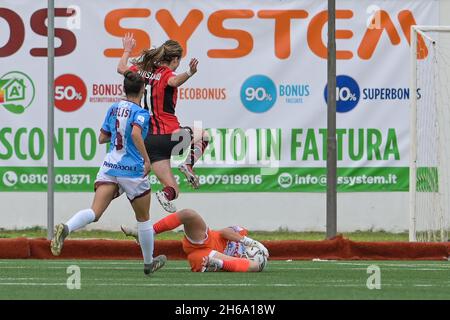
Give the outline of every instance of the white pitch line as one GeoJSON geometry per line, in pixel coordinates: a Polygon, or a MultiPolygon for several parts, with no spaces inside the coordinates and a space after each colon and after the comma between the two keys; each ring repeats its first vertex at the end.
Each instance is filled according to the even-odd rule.
{"type": "MultiPolygon", "coordinates": [[[[48,278],[30,277],[17,278],[9,277],[3,277],[5,278],[0,278],[0,281],[16,281],[31,280],[53,280],[56,278],[48,278]]],[[[1,282],[0,283],[1,285],[1,282]]]]}
{"type": "MultiPolygon", "coordinates": [[[[201,284],[197,283],[190,283],[192,284],[182,283],[171,284],[159,283],[160,284],[154,283],[98,283],[96,284],[82,284],[82,286],[114,286],[153,287],[191,287],[212,287],[210,286],[219,287],[250,287],[254,286],[271,287],[296,287],[302,285],[286,284],[234,284],[212,283],[205,283],[201,284]]],[[[0,287],[3,286],[66,286],[66,283],[45,283],[33,282],[21,283],[9,282],[7,283],[0,283],[0,287]]]]}
{"type": "MultiPolygon", "coordinates": [[[[46,267],[36,266],[0,266],[0,269],[59,269],[64,270],[71,265],[78,265],[76,264],[67,264],[67,267],[62,266],[60,267],[50,266],[46,267]]],[[[137,266],[133,267],[98,267],[84,266],[80,266],[81,269],[94,270],[140,270],[144,268],[142,267],[137,266]]],[[[165,267],[164,270],[188,270],[190,269],[186,266],[187,267],[165,267]]]]}
{"type": "Polygon", "coordinates": [[[331,271],[338,271],[357,270],[367,270],[367,268],[358,268],[360,267],[348,268],[345,269],[341,268],[323,268],[303,267],[279,267],[275,266],[274,265],[272,269],[272,265],[268,264],[266,267],[268,271],[270,269],[276,270],[312,270],[331,271]]]}
{"type": "MultiPolygon", "coordinates": [[[[206,283],[202,284],[198,283],[193,284],[179,283],[174,284],[154,283],[101,283],[97,284],[82,284],[82,287],[93,287],[97,286],[112,287],[271,287],[269,288],[277,287],[281,288],[286,287],[297,287],[302,288],[309,287],[313,288],[326,287],[332,288],[349,287],[365,289],[366,287],[365,283],[361,284],[318,284],[312,283],[290,284],[234,284],[212,283],[206,283]]],[[[16,283],[13,282],[9,283],[0,283],[0,287],[5,286],[34,286],[38,287],[40,286],[44,287],[49,286],[66,286],[66,283],[16,283]]],[[[404,287],[406,288],[411,286],[416,287],[447,287],[449,286],[435,285],[421,285],[389,284],[383,283],[382,287],[404,287]]]]}
{"type": "Polygon", "coordinates": [[[418,287],[434,287],[432,285],[424,284],[416,284],[413,286],[418,287]]]}
{"type": "MultiPolygon", "coordinates": [[[[306,284],[314,284],[321,285],[345,283],[360,284],[364,283],[364,281],[357,279],[349,279],[327,280],[315,280],[301,279],[301,282],[294,284],[290,283],[290,285],[300,286],[306,284]]],[[[8,281],[7,284],[11,281],[18,281],[33,280],[46,281],[50,280],[65,281],[65,279],[45,278],[38,278],[34,277],[24,278],[19,278],[9,277],[7,278],[0,278],[0,281],[8,281]]],[[[104,285],[105,278],[88,278],[85,282],[89,283],[89,285],[104,285]],[[97,281],[100,281],[100,284],[96,284],[97,281]]],[[[135,281],[139,279],[134,278],[122,278],[114,285],[131,284],[126,281],[135,281]]],[[[402,280],[390,280],[388,284],[409,284],[402,280]]],[[[246,283],[241,283],[241,285],[258,285],[257,280],[256,279],[246,283]]],[[[433,286],[432,284],[422,283],[413,283],[409,285],[416,286],[433,286]]],[[[166,279],[155,279],[155,278],[150,281],[155,282],[166,282],[166,279]]],[[[443,283],[448,285],[442,285],[443,287],[450,286],[450,281],[444,281],[443,283]]],[[[193,283],[189,283],[185,282],[184,285],[197,285],[197,282],[193,283]]],[[[146,282],[145,280],[141,280],[143,281],[135,285],[140,285],[146,282]]],[[[271,286],[270,282],[263,285],[271,286]]],[[[215,284],[214,282],[210,282],[207,284],[215,284]]],[[[5,283],[0,282],[0,286],[5,283]]]]}
{"type": "MultiPolygon", "coordinates": [[[[84,268],[95,268],[102,270],[101,268],[112,269],[128,269],[124,267],[102,267],[97,265],[137,266],[141,266],[142,262],[131,262],[121,261],[111,262],[102,260],[94,261],[84,261],[80,260],[68,261],[45,261],[45,264],[38,264],[34,266],[16,266],[17,262],[13,260],[8,260],[6,261],[0,261],[0,269],[37,269],[47,268],[52,269],[58,269],[64,267],[47,266],[52,264],[59,265],[78,265],[84,268]],[[89,265],[93,265],[97,267],[89,267],[89,265]],[[6,265],[15,265],[10,267],[6,265]]],[[[327,261],[329,266],[342,266],[346,265],[351,266],[361,266],[350,270],[365,270],[370,264],[375,264],[388,270],[390,269],[394,270],[404,268],[427,271],[437,271],[440,269],[445,270],[450,269],[450,265],[445,262],[434,264],[427,263],[419,264],[396,264],[374,261],[362,263],[354,262],[343,262],[327,261]],[[423,268],[424,267],[431,267],[431,269],[423,268]]],[[[344,269],[323,267],[305,267],[297,266],[303,262],[309,263],[312,261],[296,261],[296,266],[289,267],[289,262],[276,260],[274,261],[269,261],[268,267],[272,266],[279,270],[349,270],[349,268],[344,269]],[[281,268],[277,266],[283,266],[281,268]]],[[[181,270],[186,269],[183,267],[174,267],[173,270],[181,270]]]]}
{"type": "MultiPolygon", "coordinates": [[[[306,268],[298,267],[282,267],[272,266],[268,263],[267,270],[274,270],[272,271],[281,270],[310,271],[320,271],[324,272],[331,271],[347,271],[351,270],[358,271],[363,271],[367,269],[367,267],[361,268],[356,267],[350,268],[316,268],[304,267],[306,268]]],[[[0,269],[42,269],[65,270],[68,266],[73,265],[78,265],[75,263],[73,264],[69,264],[65,267],[66,266],[0,266],[0,269]]],[[[447,271],[449,268],[428,268],[410,267],[406,269],[399,268],[387,267],[384,265],[379,265],[383,270],[396,271],[447,271]]],[[[143,268],[139,266],[117,267],[106,267],[86,266],[80,265],[80,269],[91,270],[127,270],[131,271],[136,270],[140,270],[143,268]]],[[[187,267],[165,267],[164,270],[184,270],[188,271],[190,267],[186,266],[187,267]]]]}
{"type": "MultiPolygon", "coordinates": [[[[112,270],[136,270],[142,268],[142,264],[127,265],[121,266],[99,266],[99,264],[93,264],[93,266],[75,263],[67,263],[63,265],[59,266],[35,265],[0,265],[0,269],[65,269],[69,266],[73,265],[77,265],[81,268],[85,269],[112,270]]],[[[287,270],[325,270],[322,268],[314,268],[304,267],[306,268],[298,267],[278,267],[274,266],[274,269],[287,270]]],[[[185,267],[165,267],[164,270],[189,270],[189,266],[187,263],[185,267]]],[[[358,269],[365,270],[365,268],[351,268],[356,270],[358,269]]]]}
{"type": "Polygon", "coordinates": [[[384,263],[380,263],[376,261],[372,261],[374,262],[367,263],[363,263],[343,262],[339,262],[335,264],[340,265],[350,265],[361,266],[378,265],[381,267],[386,267],[384,266],[390,267],[405,268],[429,267],[433,267],[445,269],[450,269],[450,264],[449,264],[445,262],[439,262],[435,264],[426,263],[420,264],[400,264],[384,263]]]}
{"type": "MultiPolygon", "coordinates": [[[[21,277],[22,278],[8,277],[0,278],[0,281],[6,281],[8,282],[13,281],[36,280],[41,281],[56,280],[54,281],[66,280],[63,278],[53,278],[45,277],[41,278],[31,277],[27,278],[21,277]]],[[[357,279],[352,279],[344,280],[346,279],[338,280],[314,280],[302,279],[302,283],[322,283],[326,284],[331,283],[341,283],[346,282],[361,283],[361,281],[357,279]]],[[[93,282],[99,281],[104,284],[105,278],[88,278],[84,281],[93,284],[93,282]]],[[[125,283],[128,281],[136,281],[136,278],[119,278],[121,279],[115,283],[125,283]]],[[[252,285],[251,281],[256,283],[259,279],[254,279],[241,284],[247,284],[252,285]]],[[[152,282],[160,282],[158,281],[166,282],[166,279],[159,279],[151,279],[152,282]]],[[[197,282],[191,283],[193,282],[186,282],[186,285],[192,284],[196,284],[197,282]]],[[[214,283],[213,281],[208,283],[214,283]]],[[[146,280],[141,280],[144,282],[146,280]]],[[[2,282],[0,282],[1,286],[2,282]]],[[[265,283],[268,285],[270,284],[265,283]]],[[[296,284],[299,285],[299,283],[296,284]]]]}
{"type": "Polygon", "coordinates": [[[0,287],[5,286],[67,286],[67,284],[65,283],[2,283],[1,282],[0,287]]]}
{"type": "MultiPolygon", "coordinates": [[[[67,267],[62,267],[64,266],[59,267],[55,267],[47,266],[49,267],[33,266],[0,266],[0,269],[42,269],[40,270],[47,269],[59,269],[63,270],[68,269],[66,268],[72,264],[68,264],[67,267]]],[[[84,269],[95,270],[139,270],[142,268],[133,267],[135,268],[129,267],[94,267],[82,266],[80,267],[84,269]]],[[[77,264],[73,264],[71,265],[75,265],[77,264]]]]}
{"type": "MultiPolygon", "coordinates": [[[[102,286],[109,287],[178,287],[306,287],[319,287],[315,284],[241,284],[243,283],[235,284],[211,283],[193,283],[189,284],[183,283],[169,284],[159,283],[161,284],[153,283],[100,283],[96,284],[82,284],[82,287],[102,286]]],[[[21,283],[17,283],[12,282],[8,283],[0,283],[0,287],[5,286],[66,286],[66,283],[41,283],[35,282],[21,283]]],[[[365,284],[347,284],[325,285],[321,284],[320,287],[365,287],[365,284]]],[[[388,284],[383,284],[383,286],[393,286],[388,284]]],[[[392,285],[395,286],[403,286],[401,285],[392,285]]]]}

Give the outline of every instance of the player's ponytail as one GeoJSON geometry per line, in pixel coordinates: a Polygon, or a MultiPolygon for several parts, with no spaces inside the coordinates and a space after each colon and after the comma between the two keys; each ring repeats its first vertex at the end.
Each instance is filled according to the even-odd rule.
{"type": "Polygon", "coordinates": [[[144,79],[137,73],[130,71],[132,70],[127,70],[124,74],[124,82],[123,84],[125,93],[127,97],[135,97],[139,96],[145,83],[144,79]]]}
{"type": "Polygon", "coordinates": [[[165,47],[161,46],[157,48],[147,49],[143,50],[142,54],[141,55],[138,59],[134,61],[134,63],[140,70],[152,72],[159,67],[159,64],[164,55],[164,48],[165,47]]]}
{"type": "Polygon", "coordinates": [[[181,59],[183,51],[182,47],[177,41],[171,40],[167,40],[164,44],[157,48],[147,49],[143,50],[141,56],[133,61],[133,64],[137,66],[140,70],[145,71],[153,72],[164,62],[169,63],[175,58],[181,59]]]}

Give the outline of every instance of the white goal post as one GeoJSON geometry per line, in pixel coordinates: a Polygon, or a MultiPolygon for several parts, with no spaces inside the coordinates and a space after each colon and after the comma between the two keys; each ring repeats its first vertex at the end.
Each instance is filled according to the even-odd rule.
{"type": "Polygon", "coordinates": [[[411,27],[411,72],[410,95],[411,108],[410,125],[410,170],[409,189],[410,201],[409,205],[410,215],[409,240],[429,242],[449,241],[450,217],[450,78],[450,26],[421,26],[417,25],[411,27]]]}

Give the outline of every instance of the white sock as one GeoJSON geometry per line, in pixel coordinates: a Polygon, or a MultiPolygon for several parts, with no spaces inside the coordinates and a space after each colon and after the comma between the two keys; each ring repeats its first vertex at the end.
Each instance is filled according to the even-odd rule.
{"type": "Polygon", "coordinates": [[[82,228],[91,223],[95,220],[95,214],[93,210],[91,209],[85,209],[78,212],[73,216],[70,219],[66,224],[68,228],[69,233],[82,228]]]}
{"type": "Polygon", "coordinates": [[[138,234],[139,242],[142,252],[144,260],[144,264],[148,264],[152,263],[153,259],[154,243],[154,233],[153,226],[150,220],[144,222],[138,222],[138,234]]]}

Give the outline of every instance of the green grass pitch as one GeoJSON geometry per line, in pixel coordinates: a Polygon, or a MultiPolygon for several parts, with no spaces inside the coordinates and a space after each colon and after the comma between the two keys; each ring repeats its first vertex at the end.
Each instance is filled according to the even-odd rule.
{"type": "Polygon", "coordinates": [[[144,277],[141,261],[43,260],[0,260],[0,299],[162,299],[166,300],[185,299],[233,300],[246,299],[296,299],[450,299],[450,262],[420,261],[269,261],[268,268],[262,273],[191,273],[186,261],[168,261],[165,268],[149,277],[144,277]],[[80,266],[81,273],[81,289],[67,289],[67,268],[72,265],[80,266]],[[369,275],[366,268],[371,265],[377,265],[381,271],[381,289],[368,289],[366,284],[369,275]]]}

